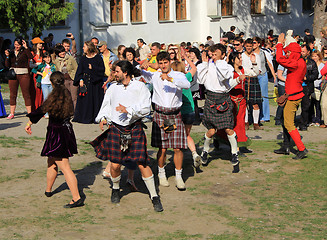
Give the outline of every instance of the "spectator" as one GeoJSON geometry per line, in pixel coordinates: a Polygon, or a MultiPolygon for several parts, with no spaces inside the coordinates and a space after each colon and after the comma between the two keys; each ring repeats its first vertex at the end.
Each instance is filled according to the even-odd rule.
{"type": "Polygon", "coordinates": [[[310,30],[309,29],[305,29],[304,33],[305,33],[304,39],[304,43],[306,44],[313,43],[315,42],[315,38],[314,36],[310,34],[310,30]]]}
{"type": "Polygon", "coordinates": [[[227,36],[229,43],[230,41],[235,39],[235,32],[234,34],[236,27],[235,26],[231,26],[230,29],[231,30],[227,32],[225,36],[226,38],[227,36]]]}
{"type": "Polygon", "coordinates": [[[207,41],[205,43],[206,46],[208,44],[210,46],[214,45],[214,41],[213,41],[211,36],[207,36],[207,41]]]}
{"type": "Polygon", "coordinates": [[[148,54],[150,53],[150,49],[148,45],[146,45],[146,44],[142,38],[140,38],[137,40],[137,44],[139,48],[138,49],[139,57],[141,61],[142,61],[146,59],[148,54]]]}
{"type": "Polygon", "coordinates": [[[117,51],[118,51],[118,55],[117,55],[119,60],[124,60],[123,55],[123,53],[126,48],[124,45],[119,45],[117,51]]]}

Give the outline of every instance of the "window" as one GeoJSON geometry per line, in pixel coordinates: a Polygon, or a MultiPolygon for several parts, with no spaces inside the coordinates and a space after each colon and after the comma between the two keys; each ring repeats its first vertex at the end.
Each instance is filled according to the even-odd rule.
{"type": "Polygon", "coordinates": [[[302,7],[302,11],[313,11],[314,0],[303,0],[302,5],[303,9],[302,7]]]}
{"type": "Polygon", "coordinates": [[[278,0],[277,5],[278,3],[278,13],[286,13],[288,11],[287,8],[288,0],[278,0]]]}
{"type": "Polygon", "coordinates": [[[233,0],[221,0],[221,16],[228,16],[233,15],[233,0]]]}
{"type": "Polygon", "coordinates": [[[169,12],[169,1],[171,0],[158,0],[158,15],[159,21],[163,21],[168,20],[170,19],[169,12]]]}
{"type": "Polygon", "coordinates": [[[111,22],[114,23],[119,23],[123,22],[123,15],[122,0],[110,0],[110,8],[111,22]]]}
{"type": "Polygon", "coordinates": [[[131,0],[130,3],[130,8],[131,22],[142,22],[142,0],[131,0]]]}
{"type": "Polygon", "coordinates": [[[261,0],[251,0],[251,14],[261,14],[261,0]]]}
{"type": "Polygon", "coordinates": [[[186,18],[186,0],[176,0],[176,20],[185,20],[186,18]]]}

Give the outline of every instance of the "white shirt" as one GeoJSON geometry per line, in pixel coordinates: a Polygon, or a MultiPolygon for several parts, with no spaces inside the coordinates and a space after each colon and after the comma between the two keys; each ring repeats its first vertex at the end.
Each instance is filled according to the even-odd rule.
{"type": "Polygon", "coordinates": [[[167,75],[172,78],[172,82],[166,80],[162,80],[161,77],[162,72],[159,71],[155,72],[151,72],[142,70],[142,74],[146,81],[153,85],[153,93],[152,102],[159,106],[169,108],[176,108],[182,106],[182,89],[190,89],[190,83],[187,79],[184,73],[171,70],[167,75]]]}
{"type": "Polygon", "coordinates": [[[150,113],[151,107],[151,95],[145,84],[136,80],[131,80],[129,84],[125,87],[122,83],[114,83],[110,86],[106,92],[101,108],[95,120],[96,122],[100,122],[104,116],[109,124],[113,122],[122,126],[126,126],[130,125],[141,118],[145,117],[150,113]],[[120,104],[125,106],[128,113],[121,113],[115,110],[120,104]]]}
{"type": "Polygon", "coordinates": [[[260,58],[258,54],[255,54],[256,58],[256,61],[257,65],[253,65],[250,59],[250,55],[249,57],[244,51],[242,54],[242,65],[244,69],[245,75],[251,77],[257,77],[260,73],[260,58]]]}
{"type": "Polygon", "coordinates": [[[140,60],[142,61],[147,58],[148,53],[150,53],[150,47],[147,45],[143,44],[143,45],[140,49],[139,47],[140,60]]]}
{"type": "Polygon", "coordinates": [[[204,85],[206,89],[212,92],[221,93],[225,93],[230,91],[234,87],[238,84],[233,78],[233,74],[234,68],[224,60],[218,60],[214,63],[211,59],[209,62],[203,62],[197,66],[198,73],[198,77],[197,82],[204,85]]]}

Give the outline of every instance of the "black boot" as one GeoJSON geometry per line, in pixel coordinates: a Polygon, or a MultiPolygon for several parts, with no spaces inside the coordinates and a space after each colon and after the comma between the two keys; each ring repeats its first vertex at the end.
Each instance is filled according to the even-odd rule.
{"type": "Polygon", "coordinates": [[[290,153],[290,148],[287,146],[282,146],[280,149],[274,150],[275,155],[276,154],[280,154],[289,155],[290,153]]]}
{"type": "Polygon", "coordinates": [[[114,203],[119,203],[120,201],[120,195],[119,197],[120,190],[118,189],[112,189],[111,202],[114,203]]]}
{"type": "Polygon", "coordinates": [[[304,151],[299,151],[295,154],[297,155],[292,158],[296,160],[305,158],[308,152],[308,150],[306,149],[302,150],[304,151]]]}

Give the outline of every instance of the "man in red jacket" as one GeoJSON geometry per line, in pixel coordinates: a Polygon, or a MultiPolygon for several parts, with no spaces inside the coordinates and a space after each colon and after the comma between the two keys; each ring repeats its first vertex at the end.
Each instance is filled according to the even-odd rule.
{"type": "Polygon", "coordinates": [[[290,149],[290,137],[292,138],[298,149],[296,156],[292,159],[301,159],[305,157],[308,152],[303,143],[300,135],[294,123],[294,119],[296,112],[304,94],[302,85],[304,77],[306,73],[306,63],[302,57],[301,59],[301,47],[297,43],[293,42],[284,48],[283,47],[285,40],[285,36],[282,32],[278,38],[278,43],[276,46],[276,59],[278,63],[287,69],[287,75],[285,85],[285,91],[289,96],[284,108],[283,115],[283,125],[282,123],[284,140],[282,147],[279,149],[273,151],[277,154],[284,154],[289,155],[290,149]],[[283,50],[286,53],[283,56],[283,50]]]}

